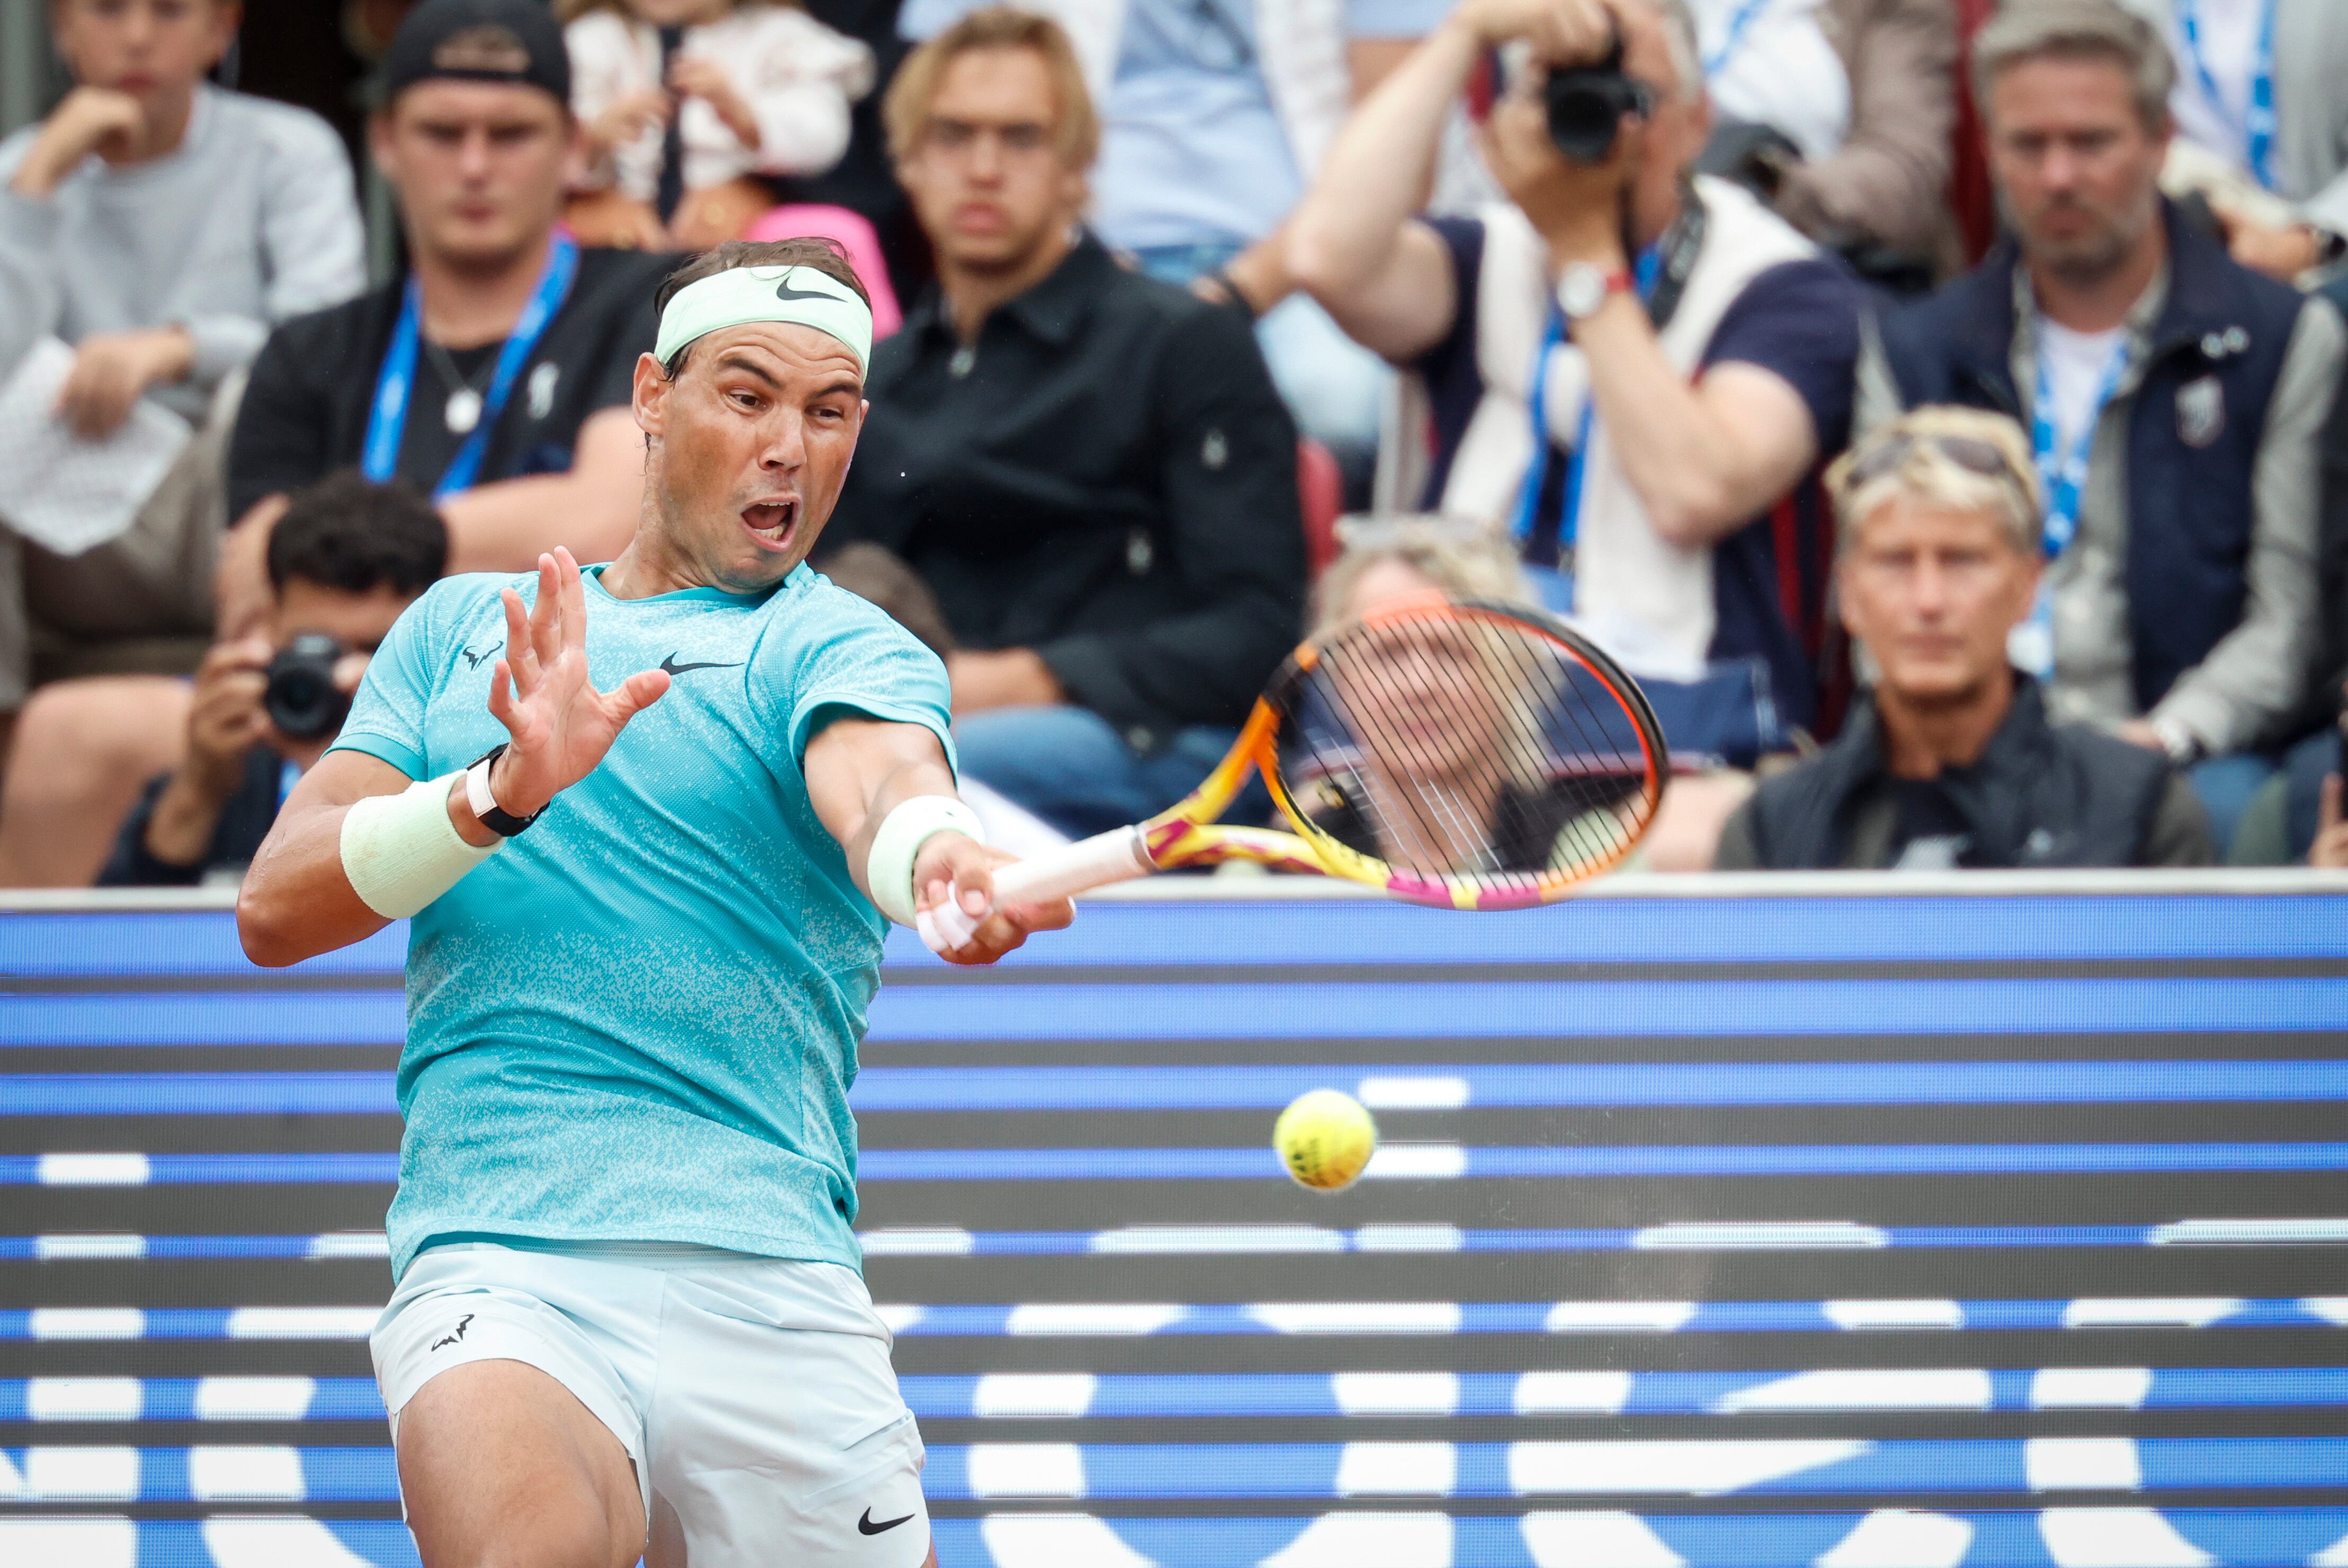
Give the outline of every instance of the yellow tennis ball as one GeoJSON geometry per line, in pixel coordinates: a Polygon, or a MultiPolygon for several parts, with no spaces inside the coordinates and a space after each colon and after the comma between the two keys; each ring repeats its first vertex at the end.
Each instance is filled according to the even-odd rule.
{"type": "Polygon", "coordinates": [[[1374,1119],[1359,1101],[1338,1090],[1323,1088],[1308,1091],[1292,1101],[1275,1121],[1272,1143],[1289,1174],[1299,1184],[1320,1191],[1343,1190],[1360,1177],[1375,1149],[1377,1135],[1374,1119]]]}

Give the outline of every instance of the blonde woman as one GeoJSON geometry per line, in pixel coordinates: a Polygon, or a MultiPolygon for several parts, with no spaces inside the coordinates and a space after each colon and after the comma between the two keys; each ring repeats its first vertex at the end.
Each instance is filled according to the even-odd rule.
{"type": "Polygon", "coordinates": [[[850,107],[874,85],[874,60],[866,45],[825,26],[794,5],[728,0],[557,0],[573,73],[572,107],[588,136],[594,162],[565,216],[583,242],[647,249],[705,249],[741,234],[775,200],[758,176],[814,176],[837,165],[849,145],[850,107]]]}
{"type": "MultiPolygon", "coordinates": [[[[1495,665],[1517,678],[1570,683],[1571,670],[1524,671],[1525,647],[1459,622],[1406,621],[1354,634],[1375,640],[1344,663],[1344,675],[1310,683],[1299,728],[1315,753],[1344,759],[1297,782],[1302,809],[1341,842],[1423,876],[1529,871],[1584,858],[1622,833],[1618,812],[1643,787],[1635,769],[1612,780],[1560,768],[1560,754],[1542,720],[1493,698],[1495,665]]],[[[1415,514],[1340,525],[1347,548],[1322,580],[1315,596],[1315,632],[1343,637],[1347,624],[1399,602],[1426,597],[1528,605],[1535,603],[1509,536],[1491,523],[1415,514]]],[[[1622,738],[1627,755],[1638,755],[1637,738],[1627,732],[1622,738]]]]}

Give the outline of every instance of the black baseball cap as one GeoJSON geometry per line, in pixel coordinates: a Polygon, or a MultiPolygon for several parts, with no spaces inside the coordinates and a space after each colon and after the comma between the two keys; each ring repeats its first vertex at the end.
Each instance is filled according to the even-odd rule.
{"type": "Polygon", "coordinates": [[[544,0],[423,0],[402,21],[386,54],[378,80],[377,103],[387,106],[405,88],[431,78],[510,83],[538,87],[568,107],[571,89],[570,62],[561,29],[544,0]]]}

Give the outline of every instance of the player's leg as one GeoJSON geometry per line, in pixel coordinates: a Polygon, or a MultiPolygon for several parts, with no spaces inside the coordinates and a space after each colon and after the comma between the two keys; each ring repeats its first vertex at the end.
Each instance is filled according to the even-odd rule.
{"type": "Polygon", "coordinates": [[[402,1493],[424,1568],[627,1568],[637,1560],[644,1539],[644,1518],[633,1466],[625,1449],[602,1421],[551,1375],[518,1361],[481,1360],[454,1367],[426,1382],[399,1412],[395,1448],[402,1493]]]}
{"type": "Polygon", "coordinates": [[[934,1568],[931,1524],[922,1488],[924,1448],[890,1365],[890,1339],[854,1271],[837,1265],[762,1261],[674,1275],[660,1327],[657,1383],[648,1425],[652,1500],[646,1568],[934,1568]]]}

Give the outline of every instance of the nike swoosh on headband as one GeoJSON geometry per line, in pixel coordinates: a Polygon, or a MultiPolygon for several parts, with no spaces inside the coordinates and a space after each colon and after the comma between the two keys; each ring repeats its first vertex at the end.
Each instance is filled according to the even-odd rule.
{"type": "Polygon", "coordinates": [[[789,266],[731,268],[695,281],[677,292],[662,309],[654,354],[666,365],[689,343],[714,331],[758,322],[804,325],[835,338],[849,349],[861,371],[869,368],[873,322],[869,305],[839,281],[816,269],[789,266]],[[808,287],[798,287],[799,271],[805,271],[808,287]]]}

